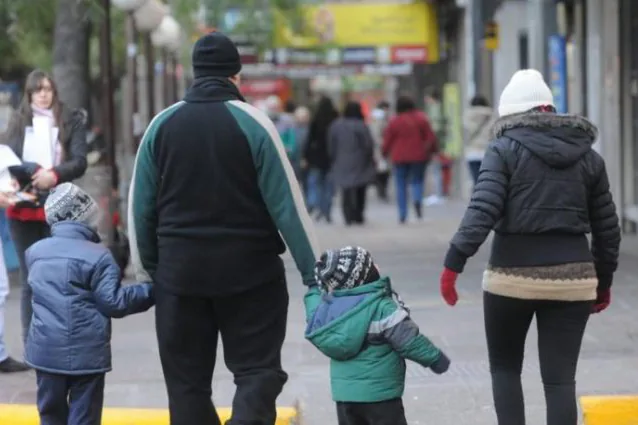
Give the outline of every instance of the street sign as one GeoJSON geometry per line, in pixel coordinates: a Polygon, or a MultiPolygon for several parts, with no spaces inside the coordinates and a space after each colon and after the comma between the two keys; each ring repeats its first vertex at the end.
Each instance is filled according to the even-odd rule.
{"type": "Polygon", "coordinates": [[[497,50],[499,46],[499,28],[498,23],[493,21],[486,24],[484,36],[484,45],[487,50],[497,50]]]}

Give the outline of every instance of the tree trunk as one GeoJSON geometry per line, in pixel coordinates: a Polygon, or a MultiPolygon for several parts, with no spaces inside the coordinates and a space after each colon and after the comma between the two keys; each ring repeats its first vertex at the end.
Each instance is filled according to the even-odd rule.
{"type": "Polygon", "coordinates": [[[90,23],[88,11],[88,0],[57,0],[56,22],[54,33],[53,64],[53,77],[56,83],[60,98],[66,105],[72,108],[83,108],[88,111],[90,107],[90,86],[89,57],[90,23]]]}

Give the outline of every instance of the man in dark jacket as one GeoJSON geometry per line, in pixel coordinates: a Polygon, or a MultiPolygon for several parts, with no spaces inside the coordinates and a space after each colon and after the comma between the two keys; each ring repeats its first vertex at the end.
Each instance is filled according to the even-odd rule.
{"type": "Polygon", "coordinates": [[[150,276],[157,286],[156,323],[160,355],[167,387],[172,425],[220,425],[211,400],[212,379],[217,349],[218,333],[223,338],[225,363],[234,375],[236,388],[231,425],[274,425],[276,417],[275,401],[287,379],[281,365],[281,349],[285,338],[288,298],[284,268],[280,256],[286,250],[281,235],[287,244],[305,283],[314,284],[313,268],[318,252],[316,238],[295,175],[275,126],[262,112],[246,103],[237,88],[241,66],[238,51],[232,42],[220,33],[210,33],[196,42],[193,52],[194,81],[183,100],[159,113],[148,127],[138,151],[129,197],[129,233],[132,262],[140,276],[150,276]]]}

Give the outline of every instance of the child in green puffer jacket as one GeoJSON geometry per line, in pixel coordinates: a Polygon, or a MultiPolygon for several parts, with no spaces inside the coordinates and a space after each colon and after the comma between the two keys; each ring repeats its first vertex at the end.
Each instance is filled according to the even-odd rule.
{"type": "Polygon", "coordinates": [[[306,338],[331,360],[331,383],[333,400],[337,403],[338,425],[358,424],[363,425],[407,425],[402,400],[405,385],[406,359],[412,360],[440,375],[448,370],[450,361],[429,339],[420,333],[417,325],[411,320],[408,309],[393,290],[389,278],[381,276],[369,253],[361,247],[346,247],[339,250],[329,250],[323,253],[315,268],[318,285],[311,287],[305,297],[307,320],[306,338]]]}

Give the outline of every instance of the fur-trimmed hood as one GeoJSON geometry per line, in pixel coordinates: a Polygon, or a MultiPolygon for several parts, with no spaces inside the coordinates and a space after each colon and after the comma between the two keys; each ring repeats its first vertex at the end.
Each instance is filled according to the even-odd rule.
{"type": "Polygon", "coordinates": [[[522,113],[499,118],[495,123],[492,129],[492,138],[506,137],[516,140],[552,167],[563,168],[571,166],[590,150],[598,135],[598,131],[595,125],[585,118],[578,115],[542,113],[522,113]]]}

